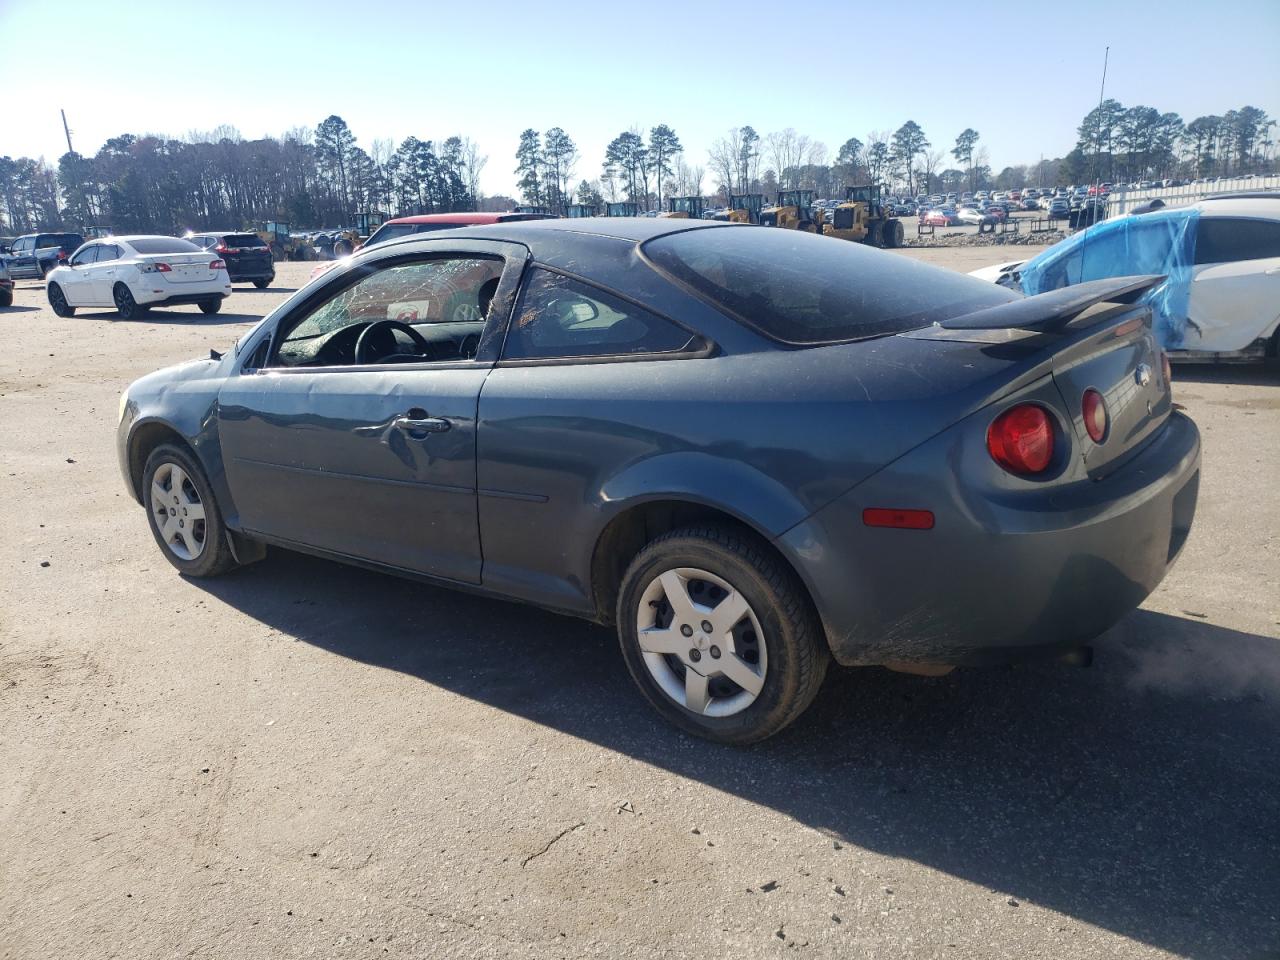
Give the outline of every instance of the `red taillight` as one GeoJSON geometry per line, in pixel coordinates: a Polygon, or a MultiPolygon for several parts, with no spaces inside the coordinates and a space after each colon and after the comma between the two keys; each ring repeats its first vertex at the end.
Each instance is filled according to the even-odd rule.
{"type": "Polygon", "coordinates": [[[60,249],[56,255],[56,259],[61,260],[66,260],[68,255],[65,250],[60,249]]]}
{"type": "Polygon", "coordinates": [[[225,243],[219,243],[214,249],[215,252],[222,253],[228,253],[228,248],[225,243]]]}
{"type": "Polygon", "coordinates": [[[226,263],[221,259],[217,259],[210,262],[209,269],[214,271],[219,270],[226,270],[226,263]]]}
{"type": "Polygon", "coordinates": [[[154,267],[157,272],[171,272],[171,266],[164,262],[155,262],[154,267]]]}
{"type": "Polygon", "coordinates": [[[1091,388],[1085,391],[1082,400],[1082,414],[1086,431],[1092,440],[1096,443],[1102,443],[1107,433],[1108,421],[1108,416],[1104,400],[1100,392],[1095,389],[1091,388]]]}
{"type": "Polygon", "coordinates": [[[988,429],[987,438],[988,450],[995,461],[1007,470],[1020,474],[1035,474],[1045,471],[1052,460],[1054,444],[1052,422],[1046,411],[1036,404],[1023,403],[1009,409],[996,418],[988,429]]]}
{"type": "Polygon", "coordinates": [[[868,508],[862,514],[865,526],[923,530],[932,529],[934,525],[934,515],[931,511],[914,509],[868,508]]]}

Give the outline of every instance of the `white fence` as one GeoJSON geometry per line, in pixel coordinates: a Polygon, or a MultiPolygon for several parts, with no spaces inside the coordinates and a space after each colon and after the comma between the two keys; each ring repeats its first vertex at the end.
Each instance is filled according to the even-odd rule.
{"type": "Polygon", "coordinates": [[[1129,213],[1133,208],[1157,198],[1161,199],[1168,208],[1189,205],[1214,194],[1256,191],[1280,191],[1280,175],[1253,175],[1249,176],[1175,187],[1113,192],[1109,195],[1107,203],[1107,217],[1116,217],[1129,213]]]}

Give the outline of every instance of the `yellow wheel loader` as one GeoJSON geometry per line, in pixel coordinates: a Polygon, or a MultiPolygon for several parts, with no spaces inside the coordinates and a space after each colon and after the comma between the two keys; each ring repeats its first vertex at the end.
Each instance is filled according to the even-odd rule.
{"type": "Polygon", "coordinates": [[[822,233],[822,210],[815,211],[813,205],[814,191],[807,189],[778,191],[775,204],[764,208],[759,214],[761,225],[795,229],[816,233],[822,233]]]}
{"type": "Polygon", "coordinates": [[[903,245],[904,231],[902,223],[893,217],[882,202],[879,186],[861,185],[847,187],[845,201],[834,208],[831,223],[825,225],[823,232],[829,236],[879,247],[895,248],[903,245]]]}
{"type": "Polygon", "coordinates": [[[667,210],[659,214],[660,217],[669,218],[682,218],[701,219],[704,211],[704,199],[700,196],[692,197],[667,197],[667,210]]]}

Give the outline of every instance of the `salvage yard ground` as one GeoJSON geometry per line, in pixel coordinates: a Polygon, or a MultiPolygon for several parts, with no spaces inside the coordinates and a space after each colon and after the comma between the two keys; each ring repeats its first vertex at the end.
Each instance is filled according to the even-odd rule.
{"type": "MultiPolygon", "coordinates": [[[[1258,367],[1178,367],[1174,391],[1204,433],[1200,511],[1182,559],[1158,592],[1100,641],[1092,670],[1042,665],[913,678],[877,670],[833,671],[815,707],[782,735],[754,749],[728,750],[679,735],[640,701],[607,630],[511,604],[462,595],[276,550],[261,564],[206,584],[181,580],[160,555],[116,468],[114,438],[119,392],[139,374],[228,345],[310,274],[311,264],[282,264],[272,290],[239,287],[217,317],[182,307],[128,323],[105,311],[55,318],[38,284],[19,281],[15,305],[0,316],[0,959],[102,957],[817,957],[1094,958],[1280,957],[1280,373],[1258,367]]],[[[905,250],[900,254],[966,271],[1036,249],[995,246],[905,250]]]]}

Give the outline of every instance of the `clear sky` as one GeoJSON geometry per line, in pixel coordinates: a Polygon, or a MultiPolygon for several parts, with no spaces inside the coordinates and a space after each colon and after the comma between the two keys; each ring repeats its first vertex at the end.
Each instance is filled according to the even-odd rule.
{"type": "Polygon", "coordinates": [[[1040,3],[925,0],[921,2],[648,0],[635,3],[396,0],[209,2],[121,0],[0,0],[0,56],[6,88],[0,131],[0,154],[57,157],[66,149],[58,109],[66,108],[76,150],[91,155],[112,135],[149,132],[178,136],[228,123],[250,138],[316,124],[333,112],[345,118],[364,147],[376,138],[471,136],[490,157],[481,182],[485,193],[514,192],[514,150],[521,129],[563,126],[581,150],[574,179],[598,177],[605,144],[627,127],[669,123],[682,140],[689,165],[706,165],[707,147],[730,126],[749,124],[762,133],[789,126],[825,143],[833,154],[846,139],[916,120],[937,149],[949,150],[965,126],[977,128],[994,169],[1062,154],[1072,148],[1079,119],[1097,103],[1104,47],[1111,44],[1106,93],[1128,106],[1144,104],[1192,118],[1249,104],[1280,115],[1280,0],[1040,3]]]}

